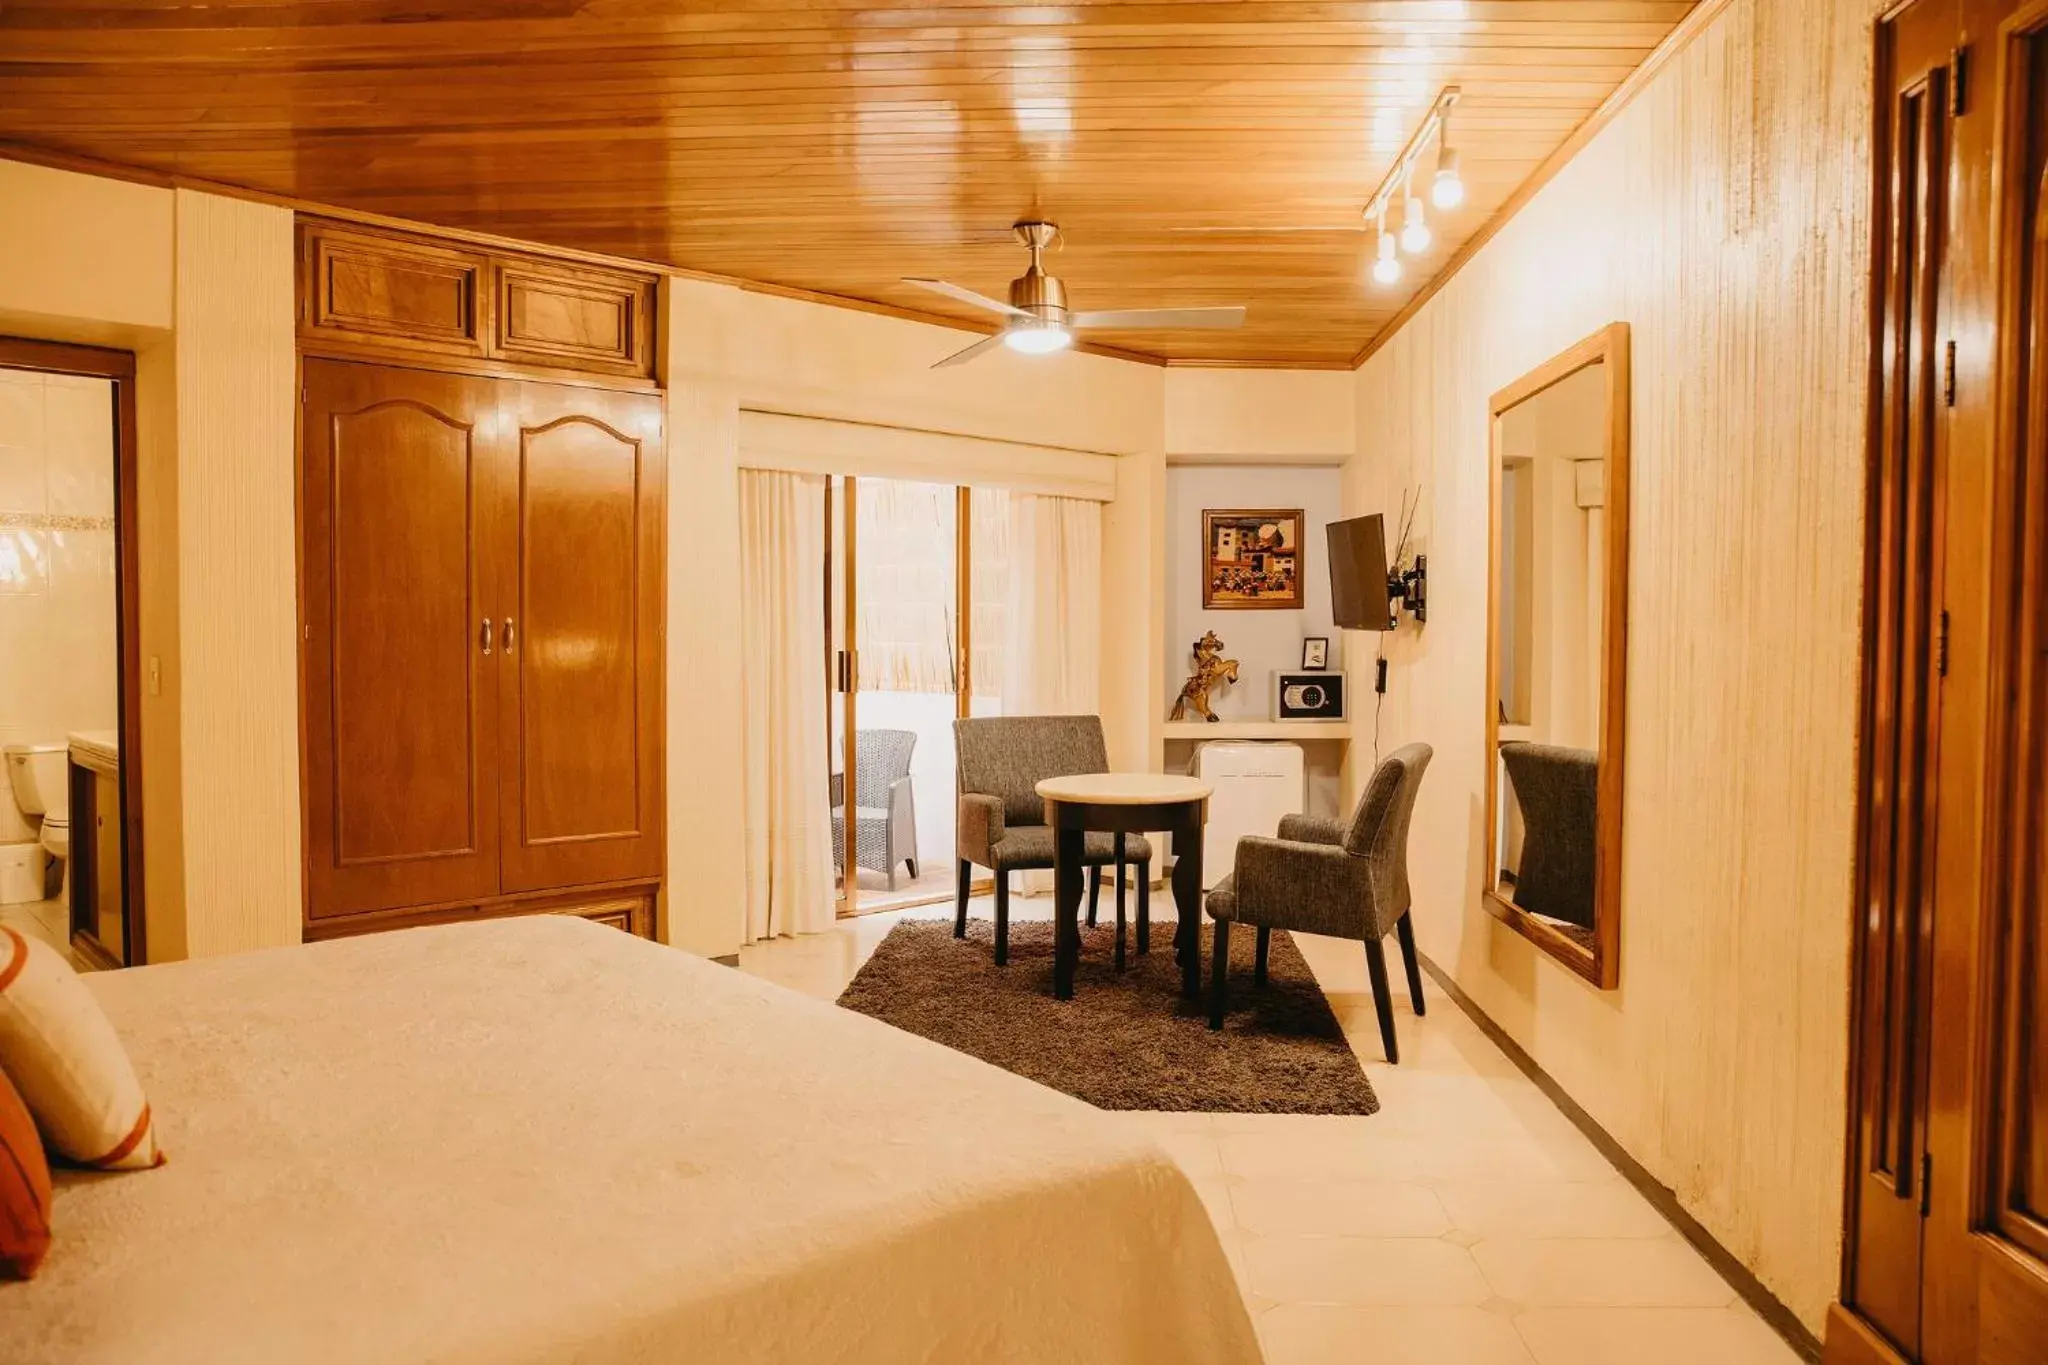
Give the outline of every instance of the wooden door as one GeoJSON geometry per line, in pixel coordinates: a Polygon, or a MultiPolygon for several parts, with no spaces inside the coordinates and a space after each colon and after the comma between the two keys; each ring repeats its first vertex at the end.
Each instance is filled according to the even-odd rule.
{"type": "Polygon", "coordinates": [[[492,381],[383,366],[309,359],[304,362],[301,511],[303,620],[301,667],[304,725],[308,912],[314,918],[496,894],[499,882],[498,672],[491,596],[494,459],[488,447],[492,381]]]}
{"type": "MultiPolygon", "coordinates": [[[[502,881],[507,892],[661,875],[663,863],[662,614],[664,570],[664,471],[660,395],[522,382],[509,449],[512,557],[499,664],[503,680],[502,881]]],[[[737,565],[698,563],[691,578],[701,592],[736,592],[737,565]]],[[[731,640],[701,647],[737,648],[731,640]]]]}
{"type": "Polygon", "coordinates": [[[1972,0],[1965,29],[1983,90],[1972,102],[1985,154],[1972,158],[1987,204],[1985,268],[1963,282],[1968,323],[1992,334],[1983,393],[1989,449],[1989,532],[1960,547],[1957,558],[1983,565],[1986,627],[1956,673],[1984,686],[1982,839],[1960,853],[1980,880],[1972,934],[1954,939],[1968,954],[1952,996],[1937,995],[1937,1048],[1956,1059],[1954,1084],[1937,1091],[1937,1124],[1949,1110],[1956,1183],[1949,1198],[1939,1188],[1928,1240],[1926,1354],[1929,1360],[2036,1365],[2048,1358],[2048,458],[2048,49],[2048,0],[1972,0]]]}
{"type": "Polygon", "coordinates": [[[1875,271],[1876,337],[1869,478],[1863,735],[1858,873],[1857,1061],[1852,1079],[1851,1196],[1854,1211],[1845,1258],[1846,1299],[1908,1355],[1918,1351],[1926,1146],[1929,964],[1935,911],[1929,867],[1937,815],[1929,782],[1939,733],[1941,476],[1947,426],[1941,291],[1944,265],[1954,4],[1922,2],[1899,12],[1880,28],[1875,271]]]}
{"type": "Polygon", "coordinates": [[[2035,1365],[2048,1358],[2048,216],[2048,0],[1925,0],[1895,11],[1879,25],[1880,166],[1877,349],[1884,362],[1874,392],[1865,733],[1865,827],[1861,850],[1848,1228],[1842,1309],[1829,1321],[1828,1359],[1843,1362],[1910,1360],[1931,1365],[2035,1365]],[[1919,264],[1901,243],[1915,236],[1941,245],[1933,261],[1919,264]],[[1933,96],[1949,110],[1939,130],[1930,123],[1933,96]],[[1931,454],[1924,474],[1913,456],[1916,440],[1931,454]],[[1905,187],[1928,181],[1915,209],[1905,187]],[[1924,652],[1914,632],[1932,625],[1924,652]]]}

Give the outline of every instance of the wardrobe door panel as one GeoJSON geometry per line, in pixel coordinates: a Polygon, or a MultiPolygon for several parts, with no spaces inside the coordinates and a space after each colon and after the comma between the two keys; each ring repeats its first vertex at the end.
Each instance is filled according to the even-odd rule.
{"type": "Polygon", "coordinates": [[[310,912],[315,918],[495,892],[498,880],[496,681],[483,650],[485,528],[478,499],[485,468],[480,416],[489,411],[489,385],[483,381],[375,366],[309,359],[305,362],[302,497],[304,628],[302,639],[310,912]]]}
{"type": "Polygon", "coordinates": [[[500,662],[506,685],[503,886],[511,891],[660,874],[663,848],[661,718],[662,488],[660,397],[545,384],[523,384],[514,470],[516,490],[514,615],[500,662]]]}

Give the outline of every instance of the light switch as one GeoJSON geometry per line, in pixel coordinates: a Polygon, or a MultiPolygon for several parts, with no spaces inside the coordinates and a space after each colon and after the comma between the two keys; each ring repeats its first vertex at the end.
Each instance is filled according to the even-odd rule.
{"type": "Polygon", "coordinates": [[[161,669],[159,656],[152,655],[149,659],[148,668],[148,690],[150,695],[158,697],[161,693],[161,669]]]}

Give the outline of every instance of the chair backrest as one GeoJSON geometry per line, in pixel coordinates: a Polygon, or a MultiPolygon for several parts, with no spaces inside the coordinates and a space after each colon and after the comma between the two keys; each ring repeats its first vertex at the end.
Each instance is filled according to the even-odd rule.
{"type": "Polygon", "coordinates": [[[1514,894],[1515,903],[1525,909],[1589,929],[1594,926],[1598,767],[1597,753],[1584,749],[1514,741],[1499,745],[1511,792],[1523,817],[1524,835],[1514,894]]]}
{"type": "Polygon", "coordinates": [[[1344,840],[1346,851],[1368,862],[1367,884],[1372,903],[1369,908],[1379,933],[1386,934],[1410,907],[1411,897],[1407,866],[1407,844],[1414,806],[1424,773],[1434,753],[1428,744],[1414,743],[1393,751],[1379,764],[1361,797],[1344,840]]]}
{"type": "Polygon", "coordinates": [[[889,729],[863,729],[856,732],[856,805],[868,807],[887,807],[893,782],[909,774],[917,736],[913,731],[889,729]]]}
{"type": "Polygon", "coordinates": [[[1108,771],[1106,745],[1099,716],[1083,715],[962,718],[955,721],[958,792],[997,796],[1003,804],[1006,825],[1042,825],[1044,804],[1034,787],[1047,778],[1108,771]]]}

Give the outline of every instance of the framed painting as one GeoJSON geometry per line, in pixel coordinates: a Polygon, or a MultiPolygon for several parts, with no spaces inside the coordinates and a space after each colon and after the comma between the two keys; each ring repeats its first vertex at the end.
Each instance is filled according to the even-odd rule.
{"type": "Polygon", "coordinates": [[[1203,540],[1204,554],[1203,605],[1205,609],[1303,609],[1305,561],[1302,509],[1212,509],[1203,511],[1203,540]]]}

